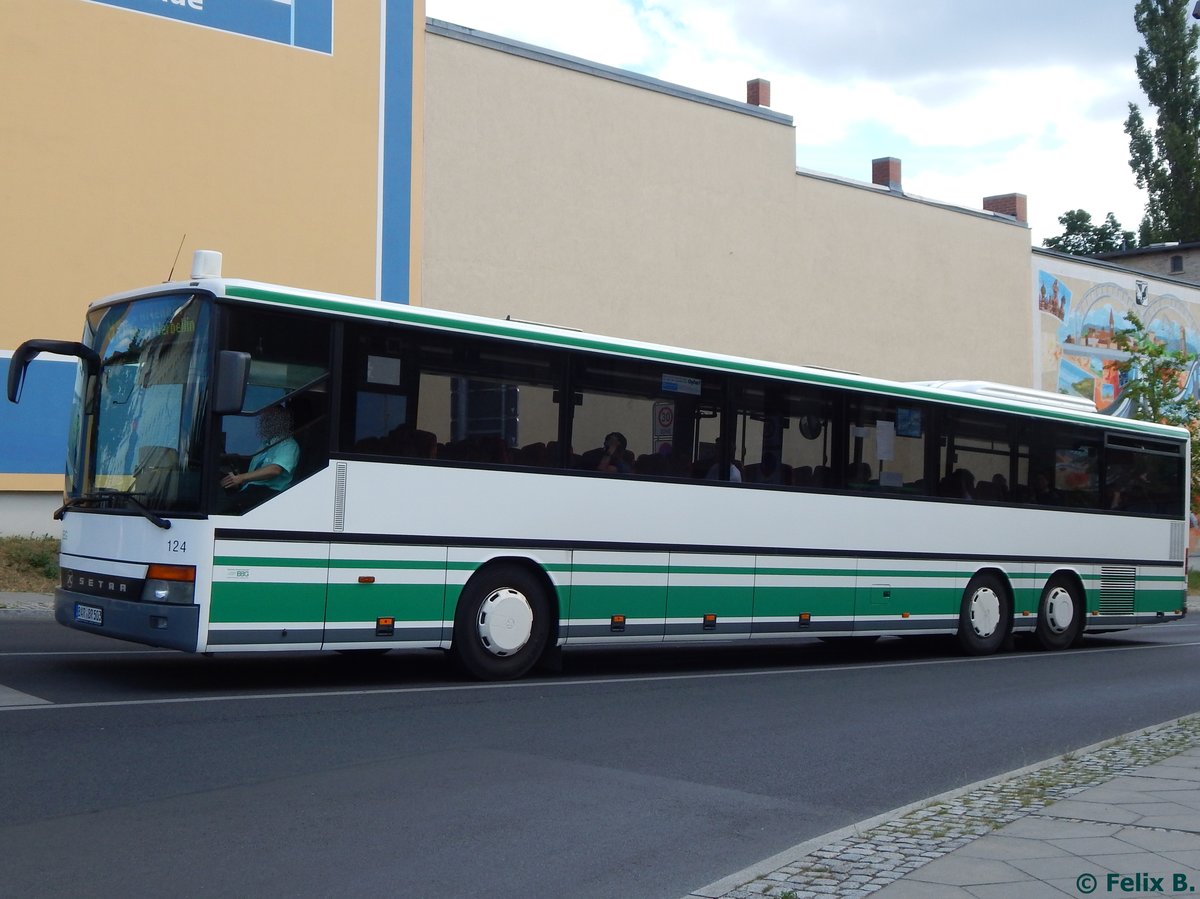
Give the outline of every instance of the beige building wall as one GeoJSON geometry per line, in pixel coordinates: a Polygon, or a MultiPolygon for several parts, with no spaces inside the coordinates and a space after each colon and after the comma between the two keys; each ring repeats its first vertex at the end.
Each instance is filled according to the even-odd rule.
{"type": "Polygon", "coordinates": [[[817,364],[891,378],[977,377],[1029,385],[1032,376],[1031,323],[1025,304],[1029,275],[1029,230],[1011,220],[911,199],[873,186],[796,174],[794,129],[787,123],[656,90],[459,39],[454,29],[434,23],[427,32],[426,59],[423,302],[426,306],[555,323],[609,334],[788,362],[817,364]]]}
{"type": "Polygon", "coordinates": [[[0,191],[5,213],[0,220],[0,348],[12,349],[26,337],[79,338],[85,304],[97,296],[167,278],[182,240],[176,276],[187,276],[192,249],[222,249],[226,273],[364,296],[374,296],[378,167],[380,0],[338,2],[332,56],[77,0],[3,0],[0,7],[0,144],[4,149],[0,191]]]}

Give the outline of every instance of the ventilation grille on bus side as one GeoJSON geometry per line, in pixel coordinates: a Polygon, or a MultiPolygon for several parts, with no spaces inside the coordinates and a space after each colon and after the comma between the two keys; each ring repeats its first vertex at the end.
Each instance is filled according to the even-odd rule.
{"type": "Polygon", "coordinates": [[[1171,543],[1169,560],[1176,562],[1183,562],[1185,557],[1185,535],[1183,522],[1172,522],[1170,539],[1171,543]]]}
{"type": "Polygon", "coordinates": [[[339,462],[335,464],[335,490],[334,521],[333,528],[335,532],[343,532],[345,523],[345,509],[347,478],[347,463],[339,462]]]}
{"type": "Polygon", "coordinates": [[[1099,610],[1102,615],[1132,614],[1134,610],[1136,579],[1136,567],[1101,567],[1101,580],[1099,610]]]}

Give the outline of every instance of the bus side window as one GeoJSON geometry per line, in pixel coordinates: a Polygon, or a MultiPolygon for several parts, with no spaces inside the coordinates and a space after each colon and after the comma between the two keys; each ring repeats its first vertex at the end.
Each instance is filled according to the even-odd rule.
{"type": "Polygon", "coordinates": [[[741,386],[737,394],[736,457],[742,468],[744,483],[796,487],[804,489],[825,489],[830,486],[828,474],[831,458],[833,404],[829,397],[818,388],[798,384],[782,385],[748,383],[741,386]]]}
{"type": "MultiPolygon", "coordinates": [[[[266,447],[293,440],[297,449],[295,468],[283,490],[328,465],[329,443],[329,390],[331,326],[321,317],[274,312],[250,307],[228,307],[225,348],[250,354],[248,379],[242,413],[223,416],[218,469],[228,473],[246,473],[266,447]],[[274,419],[284,424],[264,429],[264,423],[274,415],[274,419]]],[[[218,509],[240,498],[218,484],[218,509]]],[[[270,496],[269,492],[259,490],[257,503],[270,496]]],[[[251,503],[233,503],[240,511],[251,507],[251,503]]]]}
{"type": "Polygon", "coordinates": [[[581,356],[576,359],[572,383],[578,399],[571,411],[572,467],[583,471],[598,471],[606,457],[610,460],[605,470],[652,477],[686,478],[695,476],[701,465],[706,473],[714,462],[716,441],[720,432],[721,378],[657,363],[605,356],[581,356]],[[615,465],[604,449],[607,438],[615,432],[625,438],[625,451],[615,465]]]}
{"type": "Polygon", "coordinates": [[[1022,469],[1013,453],[1015,427],[1011,416],[989,411],[951,408],[942,411],[939,446],[937,495],[944,497],[985,502],[1010,503],[1019,492],[1015,489],[1022,476],[1022,469]]]}
{"type": "Polygon", "coordinates": [[[850,490],[874,493],[904,493],[923,496],[929,491],[925,476],[926,439],[929,429],[924,407],[890,398],[862,395],[852,396],[848,404],[847,457],[844,463],[844,486],[850,490]]]}
{"type": "Polygon", "coordinates": [[[407,414],[413,427],[403,456],[439,459],[443,461],[531,467],[555,467],[558,463],[557,440],[559,424],[558,399],[561,363],[555,352],[473,338],[460,338],[424,334],[415,359],[412,391],[418,409],[407,414]]]}
{"type": "Polygon", "coordinates": [[[343,362],[344,381],[341,432],[338,445],[344,451],[383,456],[412,456],[413,433],[411,396],[413,392],[414,373],[410,354],[406,353],[401,333],[397,329],[351,325],[346,327],[343,362]]]}

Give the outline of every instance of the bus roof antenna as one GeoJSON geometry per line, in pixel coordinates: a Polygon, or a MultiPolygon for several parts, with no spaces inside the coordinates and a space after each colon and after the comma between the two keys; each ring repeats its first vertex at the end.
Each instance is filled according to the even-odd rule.
{"type": "Polygon", "coordinates": [[[173,261],[168,277],[164,283],[169,283],[173,278],[174,271],[177,264],[182,247],[186,239],[186,231],[182,238],[173,261]]]}

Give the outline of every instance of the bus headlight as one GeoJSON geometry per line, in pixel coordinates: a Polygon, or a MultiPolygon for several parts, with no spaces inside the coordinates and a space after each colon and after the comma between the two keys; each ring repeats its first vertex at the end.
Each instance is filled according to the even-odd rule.
{"type": "Polygon", "coordinates": [[[195,595],[195,566],[151,564],[148,568],[141,598],[143,602],[178,604],[193,604],[195,595]]]}

